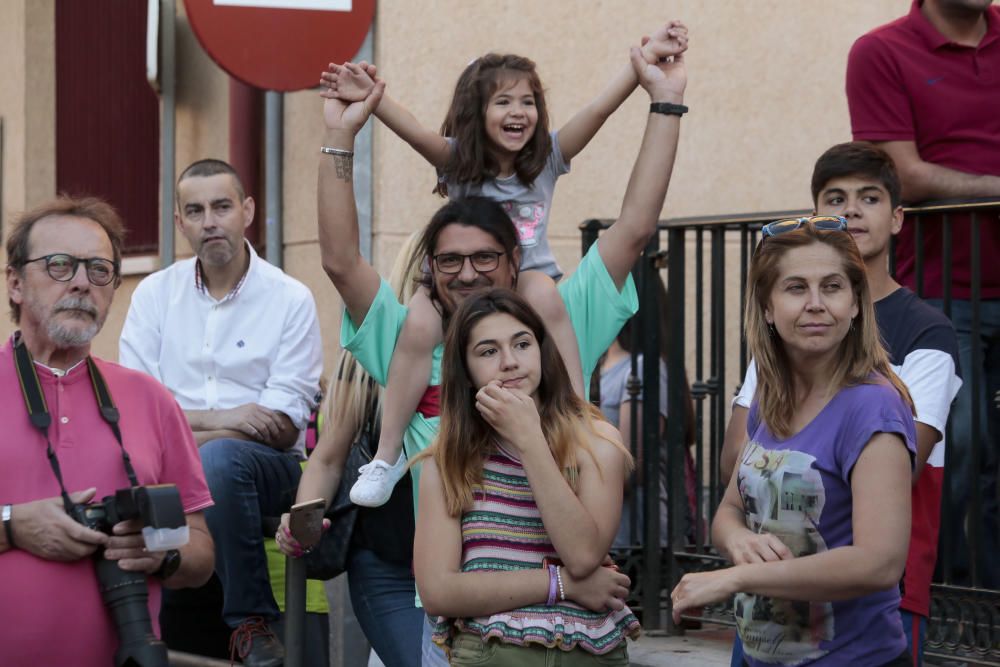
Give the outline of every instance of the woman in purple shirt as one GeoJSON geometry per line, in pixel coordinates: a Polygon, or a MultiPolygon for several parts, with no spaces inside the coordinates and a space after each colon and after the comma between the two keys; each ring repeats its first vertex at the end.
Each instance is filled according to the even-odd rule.
{"type": "Polygon", "coordinates": [[[898,616],[899,594],[897,586],[906,560],[910,520],[910,485],[915,436],[910,394],[891,368],[879,336],[862,259],[842,217],[816,217],[774,222],[765,227],[750,270],[745,332],[761,376],[748,421],[748,441],[713,524],[713,542],[735,567],[685,576],[671,594],[675,620],[686,610],[735,596],[734,612],[748,665],[907,665],[906,642],[898,616]]]}

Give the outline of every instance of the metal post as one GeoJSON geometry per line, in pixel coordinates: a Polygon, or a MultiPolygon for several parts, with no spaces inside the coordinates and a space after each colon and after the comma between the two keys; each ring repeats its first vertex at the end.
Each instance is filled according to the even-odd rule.
{"type": "Polygon", "coordinates": [[[658,273],[655,263],[659,247],[659,235],[654,233],[647,245],[644,256],[640,259],[642,348],[643,356],[642,380],[644,409],[642,414],[643,500],[645,520],[643,591],[643,623],[647,629],[664,628],[664,620],[660,602],[662,582],[662,565],[660,525],[660,462],[662,437],[660,433],[659,393],[660,382],[659,307],[658,273]]]}
{"type": "Polygon", "coordinates": [[[599,232],[603,227],[601,221],[596,219],[592,219],[584,221],[580,226],[581,231],[582,247],[581,256],[585,256],[593,244],[597,241],[599,232]]]}
{"type": "MultiPolygon", "coordinates": [[[[682,550],[685,538],[681,518],[687,505],[686,486],[684,480],[685,419],[686,409],[684,391],[685,365],[685,308],[686,286],[685,229],[678,227],[670,229],[668,235],[668,294],[670,314],[670,348],[668,355],[667,411],[668,415],[666,432],[668,473],[668,526],[670,535],[669,548],[665,554],[668,576],[667,581],[669,590],[679,581],[681,573],[672,551],[682,550]]],[[[668,614],[669,630],[675,634],[683,633],[683,629],[673,624],[672,617],[668,614]]],[[[655,413],[655,410],[646,409],[644,413],[655,413]]],[[[646,402],[647,407],[659,404],[646,402]]]]}
{"type": "Polygon", "coordinates": [[[283,267],[282,188],[283,128],[283,93],[268,90],[265,94],[265,157],[266,221],[265,229],[266,261],[279,268],[283,267]]]}
{"type": "Polygon", "coordinates": [[[285,647],[285,667],[302,667],[304,663],[306,599],[306,573],[304,560],[300,558],[286,558],[285,629],[284,643],[285,647]]]}
{"type": "Polygon", "coordinates": [[[160,0],[160,27],[161,45],[159,62],[161,95],[161,153],[160,157],[161,169],[161,206],[159,236],[159,268],[165,268],[173,263],[175,239],[174,228],[174,213],[175,135],[176,82],[175,75],[176,55],[176,0],[160,0]]]}
{"type": "Polygon", "coordinates": [[[979,478],[983,453],[983,434],[980,429],[981,419],[981,392],[985,391],[985,379],[983,375],[983,352],[980,344],[981,326],[981,249],[980,218],[977,211],[971,214],[971,309],[971,369],[963,369],[971,383],[971,458],[968,481],[971,496],[968,517],[969,571],[973,587],[981,587],[983,573],[979,568],[982,543],[982,488],[979,482],[979,478]]]}

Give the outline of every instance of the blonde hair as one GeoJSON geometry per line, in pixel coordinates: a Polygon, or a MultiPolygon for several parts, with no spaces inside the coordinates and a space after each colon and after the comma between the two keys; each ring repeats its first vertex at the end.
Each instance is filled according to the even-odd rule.
{"type": "Polygon", "coordinates": [[[836,388],[872,382],[872,375],[877,373],[889,381],[912,410],[914,405],[906,386],[893,371],[878,330],[873,303],[863,260],[851,235],[836,231],[818,231],[808,224],[797,230],[770,237],[759,246],[752,261],[748,277],[748,291],[745,309],[745,334],[758,371],[756,398],[762,420],[775,435],[782,438],[792,435],[791,424],[797,407],[792,369],[782,340],[766,321],[765,312],[769,305],[771,294],[779,275],[778,262],[792,249],[819,243],[827,245],[834,249],[841,259],[844,272],[850,282],[858,309],[858,314],[840,345],[836,358],[838,362],[829,383],[836,388]]]}

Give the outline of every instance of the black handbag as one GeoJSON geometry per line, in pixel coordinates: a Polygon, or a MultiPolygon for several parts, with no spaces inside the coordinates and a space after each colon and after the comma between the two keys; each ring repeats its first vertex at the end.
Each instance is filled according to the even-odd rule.
{"type": "Polygon", "coordinates": [[[327,509],[325,515],[331,522],[330,528],[324,532],[318,545],[305,555],[306,575],[308,579],[329,580],[345,571],[359,509],[349,498],[350,490],[360,476],[359,468],[372,461],[377,443],[375,424],[376,410],[369,406],[364,427],[351,447],[346,460],[336,495],[327,509]]]}

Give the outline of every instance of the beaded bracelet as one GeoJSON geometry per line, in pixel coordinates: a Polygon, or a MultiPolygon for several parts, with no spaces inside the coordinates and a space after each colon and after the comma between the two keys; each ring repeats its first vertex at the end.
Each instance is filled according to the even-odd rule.
{"type": "Polygon", "coordinates": [[[566,599],[564,588],[563,581],[561,574],[561,568],[557,567],[556,570],[556,575],[558,587],[560,601],[565,601],[566,599]]]}
{"type": "Polygon", "coordinates": [[[546,603],[547,606],[551,606],[556,602],[557,583],[562,584],[559,579],[558,568],[554,565],[548,565],[549,577],[549,584],[548,597],[546,603]]]}

